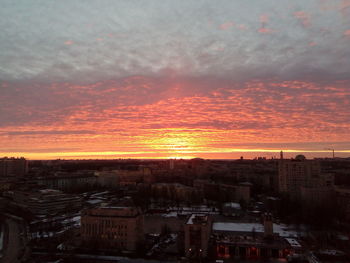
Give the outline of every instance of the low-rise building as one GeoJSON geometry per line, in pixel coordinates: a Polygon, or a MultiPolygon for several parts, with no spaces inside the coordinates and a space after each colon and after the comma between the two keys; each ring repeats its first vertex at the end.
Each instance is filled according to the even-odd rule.
{"type": "Polygon", "coordinates": [[[245,202],[249,202],[250,200],[250,184],[240,184],[236,185],[224,184],[220,184],[207,180],[194,180],[193,185],[194,187],[203,193],[203,195],[209,199],[213,199],[218,198],[220,196],[227,200],[236,201],[244,200],[245,202]]]}
{"type": "Polygon", "coordinates": [[[119,179],[116,171],[98,171],[100,172],[95,172],[95,174],[97,177],[97,184],[104,187],[113,188],[117,188],[119,185],[119,179]]]}
{"type": "Polygon", "coordinates": [[[138,184],[139,183],[143,182],[143,178],[144,170],[142,169],[138,169],[140,170],[117,170],[117,172],[119,180],[119,184],[122,186],[134,186],[138,184]]]}
{"type": "Polygon", "coordinates": [[[77,173],[58,173],[57,172],[55,176],[41,177],[37,178],[36,181],[39,185],[43,185],[47,187],[52,189],[67,190],[82,187],[95,185],[97,182],[97,176],[96,176],[91,172],[79,172],[77,173]]]}
{"type": "Polygon", "coordinates": [[[241,205],[239,203],[229,202],[228,203],[224,203],[222,207],[222,211],[223,215],[228,216],[232,216],[237,217],[235,216],[240,216],[242,213],[241,205]]]}
{"type": "Polygon", "coordinates": [[[215,256],[220,259],[240,257],[257,258],[268,258],[272,257],[277,258],[286,258],[290,253],[301,251],[301,246],[297,239],[297,232],[288,230],[286,226],[273,223],[271,216],[265,214],[263,223],[230,222],[213,222],[212,233],[215,256]]]}
{"type": "Polygon", "coordinates": [[[65,194],[58,190],[48,189],[41,189],[39,190],[34,190],[28,191],[20,190],[6,191],[3,195],[11,199],[11,203],[24,209],[29,210],[32,214],[37,215],[52,215],[60,213],[66,213],[67,211],[78,210],[81,206],[81,197],[77,196],[65,194]]]}
{"type": "Polygon", "coordinates": [[[139,242],[143,241],[143,216],[141,213],[140,209],[134,207],[118,206],[106,206],[97,208],[85,210],[82,214],[81,221],[81,234],[83,242],[95,242],[102,245],[107,248],[121,250],[135,251],[139,242]]]}
{"type": "Polygon", "coordinates": [[[200,196],[200,194],[197,189],[195,189],[191,187],[177,183],[170,184],[168,183],[154,183],[156,184],[152,184],[151,188],[153,192],[156,192],[163,196],[162,197],[174,199],[176,199],[180,201],[191,201],[192,196],[200,196]]]}

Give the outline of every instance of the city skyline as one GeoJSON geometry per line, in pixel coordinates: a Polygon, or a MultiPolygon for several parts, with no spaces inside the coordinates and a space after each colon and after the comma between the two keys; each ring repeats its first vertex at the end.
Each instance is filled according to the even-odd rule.
{"type": "Polygon", "coordinates": [[[145,158],[180,158],[235,159],[240,157],[251,158],[258,156],[277,157],[282,149],[288,158],[302,152],[307,158],[320,157],[331,157],[334,148],[336,157],[350,157],[350,15],[350,0],[275,1],[266,0],[253,3],[244,0],[230,1],[81,1],[22,1],[1,0],[0,21],[2,32],[0,39],[0,117],[0,156],[23,156],[30,159],[145,158]]]}

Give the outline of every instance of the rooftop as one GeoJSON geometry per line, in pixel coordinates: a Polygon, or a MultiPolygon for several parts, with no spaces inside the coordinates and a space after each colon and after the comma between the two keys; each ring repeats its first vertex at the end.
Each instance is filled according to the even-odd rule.
{"type": "Polygon", "coordinates": [[[238,203],[231,202],[229,203],[225,203],[224,206],[226,208],[228,208],[241,209],[241,205],[238,203]]]}
{"type": "Polygon", "coordinates": [[[295,239],[291,238],[286,238],[287,242],[292,246],[290,247],[296,248],[300,248],[302,247],[299,242],[295,239]]]}
{"type": "Polygon", "coordinates": [[[199,214],[192,214],[189,219],[188,218],[187,224],[191,225],[192,224],[206,224],[208,221],[208,217],[207,215],[199,214]]]}
{"type": "Polygon", "coordinates": [[[139,209],[135,207],[119,206],[102,206],[104,207],[100,207],[86,210],[84,214],[89,216],[106,217],[135,217],[139,215],[140,213],[139,209]]]}
{"type": "MultiPolygon", "coordinates": [[[[264,231],[264,227],[262,224],[258,223],[242,223],[222,222],[215,222],[212,227],[213,231],[217,231],[236,232],[253,232],[253,228],[256,233],[263,233],[264,231]]],[[[273,232],[278,235],[282,237],[297,237],[297,233],[293,230],[289,230],[287,226],[273,223],[273,232]]]]}

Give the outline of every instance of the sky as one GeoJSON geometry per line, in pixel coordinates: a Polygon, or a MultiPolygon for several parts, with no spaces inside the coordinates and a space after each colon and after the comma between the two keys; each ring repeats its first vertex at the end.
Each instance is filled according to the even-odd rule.
{"type": "Polygon", "coordinates": [[[282,150],[289,156],[302,152],[308,157],[331,157],[331,149],[335,149],[336,156],[350,157],[350,0],[119,0],[15,0],[0,0],[0,156],[23,156],[29,159],[84,158],[200,158],[224,159],[261,156],[274,157],[282,150]]]}

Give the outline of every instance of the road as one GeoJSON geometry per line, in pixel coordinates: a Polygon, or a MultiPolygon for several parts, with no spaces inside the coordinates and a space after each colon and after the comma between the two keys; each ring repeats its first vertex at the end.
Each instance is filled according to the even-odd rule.
{"type": "Polygon", "coordinates": [[[26,235],[24,234],[23,234],[25,229],[24,225],[22,223],[8,217],[5,221],[6,227],[5,227],[7,231],[6,232],[4,238],[4,245],[3,256],[1,260],[0,258],[0,262],[13,263],[21,262],[20,259],[24,256],[26,239],[26,235]]]}

